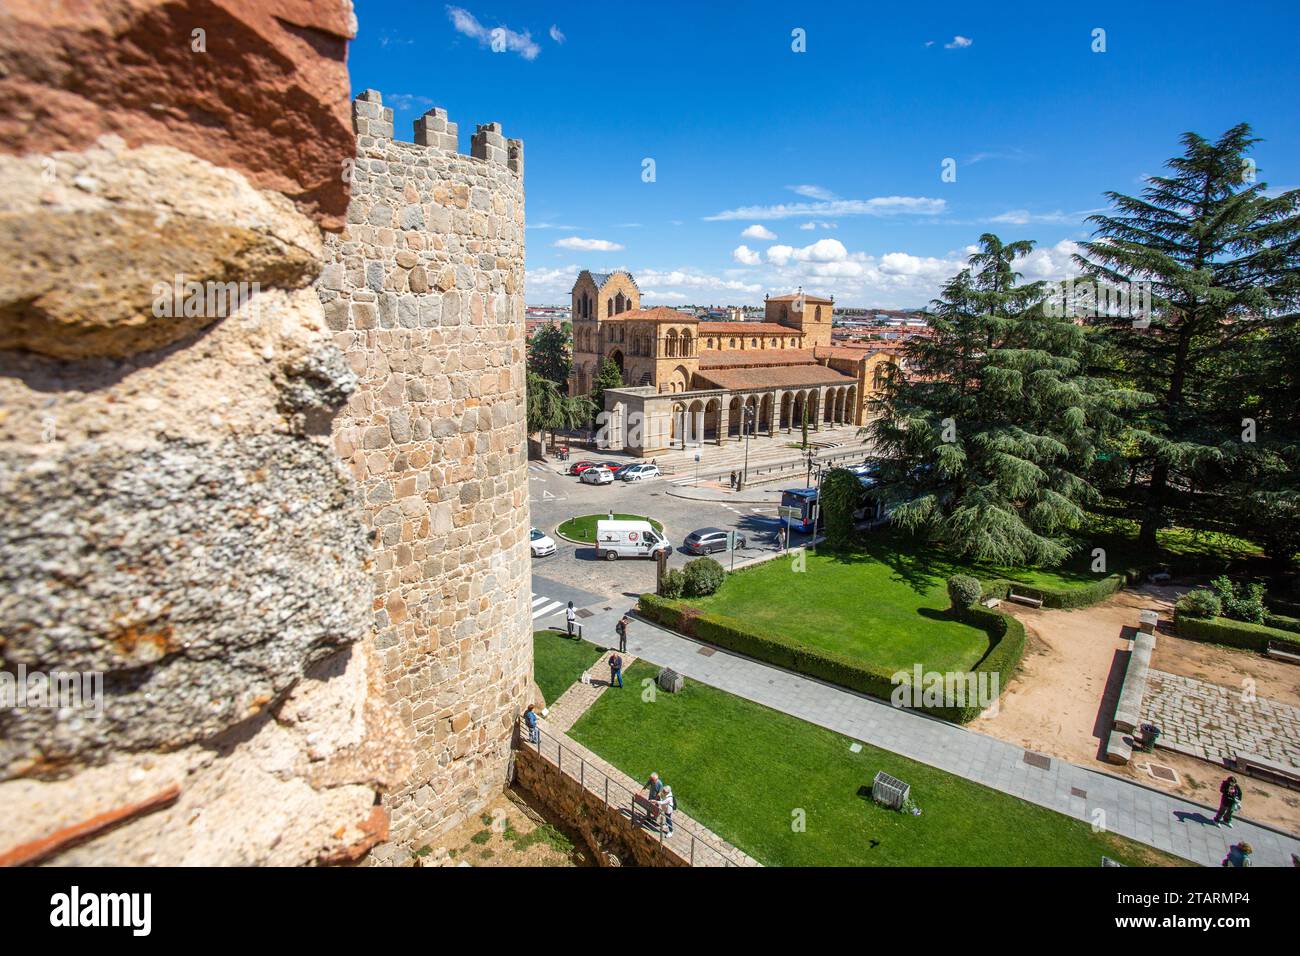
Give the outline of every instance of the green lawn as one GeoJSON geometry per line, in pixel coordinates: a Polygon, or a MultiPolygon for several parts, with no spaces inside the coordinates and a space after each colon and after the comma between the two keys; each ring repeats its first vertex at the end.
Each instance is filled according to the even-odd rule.
{"type": "MultiPolygon", "coordinates": [[[[578,541],[587,542],[594,542],[598,520],[608,520],[610,516],[606,513],[600,513],[575,517],[564,522],[558,527],[557,531],[561,536],[578,541]]],[[[662,532],[663,528],[662,523],[642,515],[617,513],[613,515],[613,520],[636,520],[649,521],[657,531],[662,532]]]]}
{"type": "Polygon", "coordinates": [[[552,705],[564,691],[600,658],[602,651],[590,643],[569,638],[566,634],[556,631],[535,631],[534,636],[534,678],[548,706],[552,705]]]}
{"type": "Polygon", "coordinates": [[[722,588],[710,597],[689,599],[689,604],[753,624],[761,631],[790,636],[804,643],[864,660],[888,671],[909,670],[919,661],[930,671],[964,671],[970,669],[988,649],[988,636],[983,630],[948,618],[946,580],[952,565],[897,548],[893,536],[878,535],[869,539],[864,551],[854,554],[807,554],[805,571],[794,572],[792,560],[778,559],[728,576],[722,588]]]}
{"type": "Polygon", "coordinates": [[[654,666],[637,661],[625,676],[630,693],[604,693],[570,731],[571,736],[640,782],[655,770],[672,786],[680,809],[769,866],[1098,866],[1103,854],[1130,865],[1169,865],[1183,862],[1117,836],[1092,833],[1090,825],[865,744],[859,754],[849,752],[850,739],[691,680],[681,694],[658,693],[654,702],[642,702],[640,687],[657,672],[654,666]],[[879,769],[910,783],[920,817],[880,808],[869,800],[870,783],[879,769]],[[797,810],[807,822],[803,833],[793,830],[797,810]]]}

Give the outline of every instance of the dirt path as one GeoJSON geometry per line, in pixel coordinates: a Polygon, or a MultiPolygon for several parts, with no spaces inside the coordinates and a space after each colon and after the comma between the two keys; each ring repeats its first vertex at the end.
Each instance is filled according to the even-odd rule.
{"type": "MultiPolygon", "coordinates": [[[[1021,669],[1005,691],[997,714],[985,714],[968,726],[972,729],[1088,768],[1139,781],[1205,803],[1216,804],[1218,783],[1229,771],[1206,762],[1167,751],[1135,756],[1127,767],[1104,763],[1101,750],[1109,730],[1130,644],[1129,638],[1143,608],[1158,609],[1163,625],[1172,619],[1172,603],[1183,589],[1149,586],[1121,592],[1095,606],[1073,611],[1029,608],[1005,604],[1026,626],[1028,639],[1021,669]],[[1173,785],[1153,777],[1147,768],[1153,762],[1175,769],[1180,780],[1173,785]]],[[[1253,679],[1257,695],[1300,706],[1300,668],[1251,653],[1191,642],[1162,633],[1158,637],[1153,667],[1239,689],[1244,679],[1253,679]]],[[[1300,792],[1240,777],[1245,794],[1242,812],[1249,818],[1300,833],[1300,792]]]]}

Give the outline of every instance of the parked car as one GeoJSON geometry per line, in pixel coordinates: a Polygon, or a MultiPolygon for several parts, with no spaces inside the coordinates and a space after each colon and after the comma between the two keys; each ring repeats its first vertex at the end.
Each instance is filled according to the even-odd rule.
{"type": "Polygon", "coordinates": [[[597,462],[585,460],[572,463],[569,467],[568,472],[569,475],[581,475],[583,471],[595,466],[597,462]]]}
{"type": "Polygon", "coordinates": [[[596,485],[613,483],[614,479],[613,473],[608,468],[601,465],[594,465],[580,472],[580,482],[596,485]]]}
{"type": "Polygon", "coordinates": [[[635,462],[628,462],[620,465],[612,470],[616,480],[621,480],[624,474],[630,469],[635,467],[641,463],[635,462]]]}
{"type": "Polygon", "coordinates": [[[661,472],[657,465],[646,463],[637,463],[625,467],[616,472],[616,478],[625,481],[638,481],[661,476],[661,472]]]}
{"type": "Polygon", "coordinates": [[[542,557],[555,554],[557,549],[554,540],[548,536],[536,527],[530,529],[530,545],[532,556],[537,557],[542,557]]]}
{"type": "MultiPolygon", "coordinates": [[[[695,530],[684,539],[683,545],[684,549],[693,554],[703,555],[727,550],[727,541],[728,531],[711,527],[695,530]]],[[[743,535],[737,534],[736,545],[737,549],[746,547],[746,540],[743,535]]]]}
{"type": "Polygon", "coordinates": [[[666,550],[671,553],[672,545],[663,533],[655,530],[648,520],[619,520],[599,519],[597,523],[597,538],[596,549],[597,557],[612,560],[622,557],[652,557],[660,551],[666,550]]]}

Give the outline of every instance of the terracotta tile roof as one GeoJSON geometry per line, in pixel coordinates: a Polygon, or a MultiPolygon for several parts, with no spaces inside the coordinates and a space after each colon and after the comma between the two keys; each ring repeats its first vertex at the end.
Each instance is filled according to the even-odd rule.
{"type": "MultiPolygon", "coordinates": [[[[728,368],[757,366],[814,364],[817,360],[813,349],[701,349],[699,353],[699,368],[728,368]]],[[[706,334],[701,327],[700,335],[706,334]]]]}
{"type": "Polygon", "coordinates": [[[731,390],[755,389],[769,387],[781,387],[796,388],[831,385],[854,385],[857,380],[852,377],[821,365],[798,365],[758,368],[701,370],[695,374],[697,378],[710,383],[716,387],[731,390]]]}
{"type": "Polygon", "coordinates": [[[879,353],[893,354],[898,349],[874,345],[834,345],[830,346],[819,346],[814,348],[816,359],[832,357],[836,358],[863,359],[867,358],[874,354],[879,353]]]}
{"type": "Polygon", "coordinates": [[[758,322],[706,321],[700,323],[701,334],[770,336],[774,335],[793,336],[799,336],[803,334],[797,329],[776,323],[758,322]]]}
{"type": "Polygon", "coordinates": [[[693,316],[669,307],[656,307],[652,308],[621,312],[602,321],[645,321],[665,323],[695,323],[699,321],[693,316]]]}

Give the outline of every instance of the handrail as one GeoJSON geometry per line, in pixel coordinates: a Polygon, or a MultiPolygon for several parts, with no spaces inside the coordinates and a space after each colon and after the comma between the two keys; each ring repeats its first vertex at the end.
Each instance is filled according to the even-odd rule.
{"type": "MultiPolygon", "coordinates": [[[[559,772],[575,780],[588,792],[603,797],[604,805],[626,812],[635,825],[639,813],[648,820],[648,814],[639,809],[633,798],[641,791],[632,791],[586,759],[581,752],[566,747],[561,739],[538,726],[536,742],[532,741],[530,729],[524,724],[521,729],[523,737],[542,759],[554,765],[559,772]],[[562,757],[566,750],[577,759],[576,773],[572,768],[573,760],[567,770],[562,757]],[[543,750],[543,737],[555,747],[554,759],[543,750]],[[616,802],[611,802],[611,783],[615,790],[626,796],[626,800],[616,792],[616,802]]],[[[685,855],[691,866],[708,865],[697,861],[703,855],[697,853],[697,847],[710,852],[720,859],[724,867],[744,865],[721,848],[696,834],[690,827],[678,824],[676,830],[690,837],[689,851],[685,855]]],[[[664,831],[659,827],[659,841],[661,845],[666,842],[664,831]]]]}

